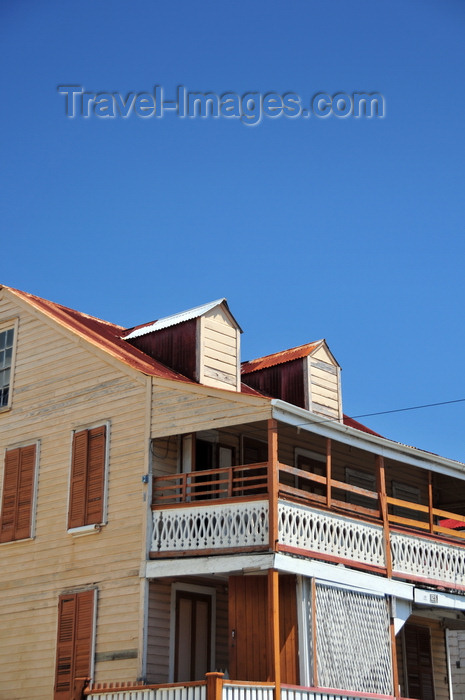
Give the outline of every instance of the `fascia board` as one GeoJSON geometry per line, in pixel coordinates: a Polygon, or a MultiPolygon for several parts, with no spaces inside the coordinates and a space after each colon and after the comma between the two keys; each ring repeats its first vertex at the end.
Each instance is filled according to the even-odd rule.
{"type": "Polygon", "coordinates": [[[341,442],[389,459],[403,462],[424,469],[429,469],[450,476],[465,479],[465,464],[386,439],[356,430],[356,429],[336,421],[330,421],[322,419],[310,412],[278,399],[272,399],[273,418],[285,423],[341,442]]]}

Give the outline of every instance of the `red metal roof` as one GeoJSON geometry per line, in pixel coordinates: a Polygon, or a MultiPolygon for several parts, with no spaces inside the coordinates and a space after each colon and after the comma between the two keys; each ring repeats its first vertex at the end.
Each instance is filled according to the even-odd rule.
{"type": "Polygon", "coordinates": [[[356,420],[344,414],[343,417],[343,423],[348,426],[375,436],[380,437],[385,437],[383,436],[360,423],[356,420]]]}
{"type": "Polygon", "coordinates": [[[61,325],[84,338],[88,341],[134,369],[150,376],[156,376],[191,383],[189,379],[165,366],[123,340],[121,336],[125,329],[121,326],[113,324],[58,304],[10,287],[4,287],[17,296],[26,301],[31,305],[55,320],[61,325]]]}
{"type": "Polygon", "coordinates": [[[451,529],[464,529],[465,527],[465,522],[463,521],[452,519],[444,519],[439,522],[440,526],[443,527],[451,529]]]}
{"type": "Polygon", "coordinates": [[[323,341],[320,340],[315,342],[300,346],[242,363],[241,370],[242,374],[247,374],[259,370],[287,362],[305,357],[312,353],[323,341]]]}

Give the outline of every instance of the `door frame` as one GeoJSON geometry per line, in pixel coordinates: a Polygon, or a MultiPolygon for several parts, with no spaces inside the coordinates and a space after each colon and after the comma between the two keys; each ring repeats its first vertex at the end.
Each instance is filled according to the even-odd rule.
{"type": "Polygon", "coordinates": [[[211,600],[210,650],[210,667],[213,669],[215,665],[216,635],[216,588],[212,587],[186,583],[178,582],[172,584],[171,589],[170,616],[170,638],[169,661],[169,682],[173,683],[174,679],[176,644],[176,600],[178,592],[194,593],[209,596],[211,600]]]}

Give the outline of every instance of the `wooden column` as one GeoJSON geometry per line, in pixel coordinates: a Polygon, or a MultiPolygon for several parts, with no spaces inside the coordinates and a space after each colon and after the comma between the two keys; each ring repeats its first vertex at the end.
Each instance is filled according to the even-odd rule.
{"type": "Polygon", "coordinates": [[[400,698],[399,685],[398,667],[397,660],[397,653],[396,638],[393,618],[391,617],[390,623],[391,643],[391,653],[393,674],[393,678],[394,694],[395,698],[400,698]]]}
{"type": "Polygon", "coordinates": [[[326,505],[329,510],[331,508],[332,498],[331,479],[332,481],[332,464],[331,443],[331,439],[327,437],[326,442],[326,478],[327,482],[326,489],[326,505]]]}
{"type": "Polygon", "coordinates": [[[206,672],[207,692],[207,700],[222,700],[222,696],[223,680],[224,674],[220,672],[206,672]]]}
{"type": "Polygon", "coordinates": [[[268,419],[268,487],[269,509],[269,546],[271,551],[277,551],[278,547],[278,501],[279,479],[278,456],[278,432],[277,421],[274,419],[268,419]]]}
{"type": "Polygon", "coordinates": [[[269,632],[269,680],[275,682],[275,700],[280,700],[281,682],[280,643],[279,614],[279,575],[277,570],[270,569],[268,572],[268,610],[269,632]]]}
{"type": "Polygon", "coordinates": [[[318,687],[318,665],[317,642],[317,633],[316,610],[316,582],[315,578],[311,578],[311,606],[312,636],[313,665],[313,676],[312,683],[314,687],[318,687]]]}
{"type": "Polygon", "coordinates": [[[429,527],[430,533],[434,533],[434,526],[433,503],[433,491],[432,476],[432,472],[428,470],[428,494],[429,516],[429,527]]]}
{"type": "Polygon", "coordinates": [[[392,577],[392,561],[390,543],[390,533],[388,513],[385,472],[384,459],[381,455],[376,457],[377,469],[378,492],[384,535],[384,543],[386,564],[387,576],[392,577]]]}

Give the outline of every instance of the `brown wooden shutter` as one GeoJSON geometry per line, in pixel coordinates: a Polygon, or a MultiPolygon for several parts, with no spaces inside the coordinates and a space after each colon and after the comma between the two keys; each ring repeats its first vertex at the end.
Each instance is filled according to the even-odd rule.
{"type": "Polygon", "coordinates": [[[59,600],[56,673],[54,700],[72,700],[76,679],[90,678],[91,668],[92,637],[93,629],[94,591],[92,590],[76,594],[62,595],[59,600]]]}
{"type": "Polygon", "coordinates": [[[0,528],[0,542],[7,542],[15,539],[15,530],[16,514],[18,498],[18,486],[20,463],[20,450],[19,449],[8,450],[5,455],[5,461],[2,506],[2,512],[0,528]]]}
{"type": "Polygon", "coordinates": [[[416,698],[420,700],[434,700],[435,696],[434,691],[434,684],[432,662],[430,631],[428,627],[406,624],[404,628],[405,650],[405,655],[407,670],[408,696],[412,698],[416,698]]]}
{"type": "Polygon", "coordinates": [[[88,443],[88,430],[74,432],[73,441],[71,477],[68,529],[85,525],[86,493],[87,471],[88,443]]]}
{"type": "Polygon", "coordinates": [[[23,539],[31,536],[31,532],[32,509],[34,490],[34,475],[36,459],[36,445],[30,445],[20,449],[20,463],[17,510],[16,531],[15,539],[23,539]]]}
{"type": "Polygon", "coordinates": [[[32,510],[34,486],[34,476],[36,457],[36,445],[30,445],[25,447],[7,450],[5,457],[5,464],[1,519],[0,524],[0,542],[6,542],[30,537],[31,533],[32,510]]]}
{"type": "Polygon", "coordinates": [[[87,488],[87,495],[85,524],[101,523],[103,519],[103,509],[105,464],[106,426],[98,426],[100,427],[89,430],[88,451],[87,488]]]}

